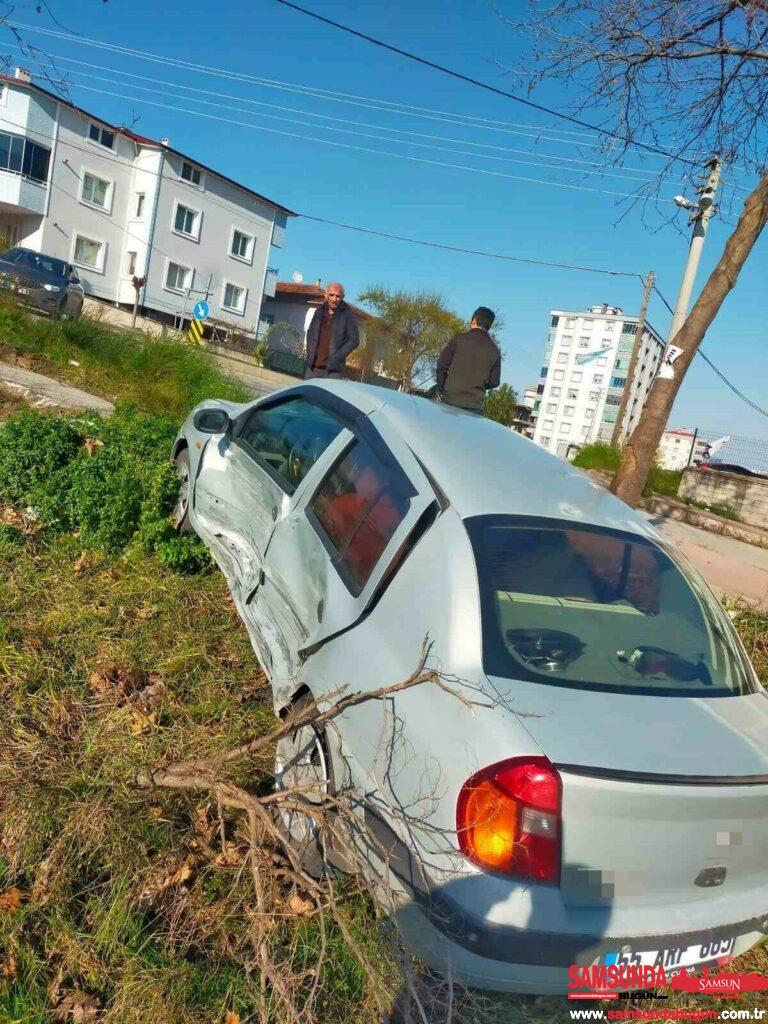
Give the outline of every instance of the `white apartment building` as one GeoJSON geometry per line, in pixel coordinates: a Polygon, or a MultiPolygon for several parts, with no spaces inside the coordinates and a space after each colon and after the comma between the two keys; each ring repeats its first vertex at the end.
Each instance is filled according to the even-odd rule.
{"type": "Polygon", "coordinates": [[[625,316],[619,307],[601,304],[584,311],[550,310],[550,327],[534,408],[536,419],[533,441],[565,458],[582,445],[596,441],[611,441],[624,390],[629,386],[629,397],[619,443],[624,443],[636,425],[661,360],[665,344],[661,336],[646,322],[638,338],[638,317],[625,316]],[[639,347],[634,377],[628,386],[627,378],[634,345],[639,347]]]}
{"type": "Polygon", "coordinates": [[[0,75],[0,234],[8,246],[21,245],[62,259],[75,265],[87,293],[99,299],[132,307],[135,297],[132,277],[147,278],[139,299],[142,308],[169,322],[189,314],[199,299],[208,301],[212,317],[249,332],[257,329],[263,296],[274,294],[278,271],[269,267],[271,246],[281,247],[291,211],[172,148],[166,139],[157,142],[106,122],[33,83],[29,73],[18,67],[13,77],[0,75]]]}

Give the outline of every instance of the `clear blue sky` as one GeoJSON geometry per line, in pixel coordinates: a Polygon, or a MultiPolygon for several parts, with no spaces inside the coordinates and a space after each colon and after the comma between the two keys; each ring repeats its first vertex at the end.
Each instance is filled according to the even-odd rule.
{"type": "MultiPolygon", "coordinates": [[[[572,190],[397,158],[390,153],[621,192],[633,191],[637,180],[577,174],[510,161],[510,156],[541,163],[541,153],[581,160],[600,159],[572,125],[561,125],[560,143],[446,121],[411,117],[152,63],[99,50],[78,41],[28,36],[46,52],[109,67],[109,72],[63,62],[73,101],[119,124],[140,116],[134,129],[155,138],[169,136],[172,145],[296,211],[455,245],[642,273],[653,268],[662,292],[674,304],[689,232],[664,223],[675,207],[634,209],[616,196],[572,190]],[[410,146],[383,126],[506,149],[473,149],[472,155],[410,146]],[[376,151],[364,152],[203,118],[195,110],[283,131],[376,151]],[[120,71],[235,96],[231,101],[120,76],[120,71]],[[387,142],[329,130],[331,126],[393,138],[387,142]],[[190,114],[151,105],[149,99],[188,109],[190,114]],[[265,114],[311,122],[312,126],[265,118],[265,114]],[[197,98],[213,100],[226,107],[199,106],[197,98]],[[111,79],[107,82],[80,77],[83,72],[111,79]],[[125,98],[100,94],[92,89],[124,94],[125,98]],[[326,122],[311,113],[344,120],[326,122]],[[250,107],[247,100],[273,105],[250,107]]],[[[88,1],[78,7],[77,29],[88,37],[246,75],[540,128],[557,126],[557,121],[445,77],[303,17],[269,0],[230,0],[216,7],[198,1],[162,4],[136,0],[129,5],[88,1]]],[[[550,308],[581,309],[603,300],[637,314],[642,291],[640,281],[510,263],[426,249],[296,219],[289,221],[286,246],[274,254],[284,280],[299,270],[306,280],[343,280],[352,299],[369,284],[439,291],[456,311],[468,317],[475,305],[489,305],[503,315],[504,377],[519,389],[537,382],[550,308]]],[[[471,5],[453,0],[414,0],[406,5],[387,5],[371,0],[305,0],[322,13],[479,78],[508,87],[512,84],[506,69],[518,66],[522,43],[483,0],[471,5]]],[[[768,238],[762,238],[705,341],[705,350],[734,382],[763,406],[768,405],[765,293],[768,282],[768,238]]],[[[699,359],[687,376],[671,424],[768,438],[768,421],[737,399],[699,359]]],[[[713,220],[697,286],[714,265],[739,207],[737,203],[727,219],[713,220]]],[[[17,20],[55,29],[49,17],[33,7],[15,7],[17,20]]],[[[570,97],[555,83],[534,97],[561,109],[570,97]]],[[[664,333],[670,315],[655,298],[648,319],[664,333]]],[[[467,144],[409,136],[427,147],[468,150],[467,144]]],[[[657,160],[630,153],[624,164],[642,170],[657,167],[657,160]]],[[[691,186],[671,179],[661,192],[667,199],[691,186]]],[[[51,0],[60,18],[69,11],[51,0]]]]}

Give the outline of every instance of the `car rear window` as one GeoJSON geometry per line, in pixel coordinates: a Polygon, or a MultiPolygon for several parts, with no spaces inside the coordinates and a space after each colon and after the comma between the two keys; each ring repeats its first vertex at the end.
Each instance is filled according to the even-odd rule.
{"type": "Polygon", "coordinates": [[[531,520],[502,516],[485,516],[466,520],[476,559],[481,599],[484,668],[489,674],[563,686],[668,696],[731,696],[754,691],[754,681],[729,619],[701,581],[670,551],[643,537],[619,531],[549,520],[531,520]]]}
{"type": "Polygon", "coordinates": [[[335,563],[353,592],[360,593],[392,537],[407,514],[410,504],[409,487],[393,466],[386,464],[363,442],[355,441],[329,472],[314,497],[310,509],[326,539],[335,563]]]}

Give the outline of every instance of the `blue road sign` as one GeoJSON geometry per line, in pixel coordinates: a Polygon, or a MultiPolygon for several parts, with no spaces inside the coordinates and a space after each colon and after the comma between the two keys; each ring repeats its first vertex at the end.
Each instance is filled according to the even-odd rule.
{"type": "Polygon", "coordinates": [[[210,311],[208,303],[204,300],[200,300],[195,305],[193,309],[193,314],[194,318],[201,321],[207,319],[210,311]]]}

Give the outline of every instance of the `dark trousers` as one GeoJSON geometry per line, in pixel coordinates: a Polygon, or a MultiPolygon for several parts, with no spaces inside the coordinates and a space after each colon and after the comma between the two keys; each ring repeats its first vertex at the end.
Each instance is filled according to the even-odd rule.
{"type": "Polygon", "coordinates": [[[344,373],[340,370],[335,370],[329,371],[323,368],[323,369],[311,367],[307,367],[305,370],[304,379],[322,378],[323,379],[344,379],[344,373]]]}

